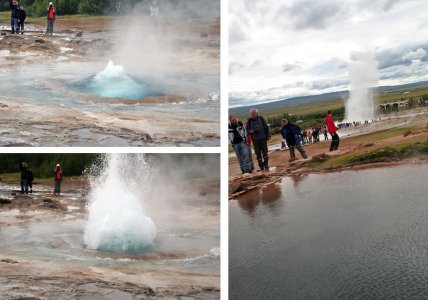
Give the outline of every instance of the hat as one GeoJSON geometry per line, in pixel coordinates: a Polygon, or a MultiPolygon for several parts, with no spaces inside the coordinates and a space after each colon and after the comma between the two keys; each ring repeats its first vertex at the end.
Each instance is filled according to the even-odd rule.
{"type": "Polygon", "coordinates": [[[49,2],[49,5],[53,5],[53,3],[51,2],[49,2]]]}
{"type": "Polygon", "coordinates": [[[60,167],[60,164],[57,164],[56,167],[60,167]]]}

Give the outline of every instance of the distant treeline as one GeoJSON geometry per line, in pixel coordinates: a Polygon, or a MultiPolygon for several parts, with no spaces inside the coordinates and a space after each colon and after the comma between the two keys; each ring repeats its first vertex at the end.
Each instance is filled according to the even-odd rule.
{"type": "MultiPolygon", "coordinates": [[[[119,1],[120,3],[120,10],[122,13],[131,12],[137,4],[141,5],[140,9],[143,8],[142,13],[148,14],[149,10],[148,9],[153,0],[124,0],[120,1],[114,0],[52,0],[56,9],[57,15],[89,14],[92,15],[116,15],[116,8],[119,1]]],[[[206,0],[159,0],[159,5],[161,10],[182,9],[198,11],[204,15],[209,13],[213,10],[219,10],[219,1],[206,0]]],[[[44,16],[49,2],[49,0],[21,0],[19,5],[23,6],[28,16],[37,17],[44,16]]],[[[0,11],[6,11],[10,9],[8,0],[0,1],[0,11]]]]}
{"type": "Polygon", "coordinates": [[[35,178],[47,178],[52,176],[55,166],[59,163],[63,170],[65,176],[77,176],[82,175],[82,172],[91,165],[94,160],[98,157],[98,154],[63,154],[59,153],[49,154],[21,154],[0,154],[0,173],[15,173],[20,172],[19,168],[20,162],[27,162],[30,166],[35,178]]]}

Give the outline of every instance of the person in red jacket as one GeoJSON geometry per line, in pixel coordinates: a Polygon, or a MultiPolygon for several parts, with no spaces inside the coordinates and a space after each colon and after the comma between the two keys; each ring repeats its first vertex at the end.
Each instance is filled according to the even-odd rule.
{"type": "Polygon", "coordinates": [[[53,28],[56,17],[56,12],[52,2],[49,2],[49,5],[47,9],[46,8],[47,24],[46,35],[53,35],[53,28]]]}
{"type": "Polygon", "coordinates": [[[62,172],[62,170],[60,164],[57,164],[55,169],[53,173],[55,184],[54,193],[52,194],[56,195],[60,195],[61,184],[63,175],[62,172]]]}
{"type": "Polygon", "coordinates": [[[336,126],[333,120],[332,116],[332,112],[329,110],[325,119],[326,125],[328,131],[331,135],[332,136],[332,140],[329,151],[331,151],[338,150],[339,144],[339,137],[337,133],[338,128],[336,126]]]}

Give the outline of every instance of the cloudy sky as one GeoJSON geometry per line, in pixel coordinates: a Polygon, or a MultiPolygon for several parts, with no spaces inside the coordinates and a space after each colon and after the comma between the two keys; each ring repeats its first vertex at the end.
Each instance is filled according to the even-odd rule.
{"type": "Polygon", "coordinates": [[[350,79],[348,67],[367,53],[375,57],[379,72],[379,85],[393,85],[428,80],[428,0],[346,0],[229,0],[229,86],[231,107],[253,104],[284,99],[298,96],[311,95],[350,89],[350,79]]]}

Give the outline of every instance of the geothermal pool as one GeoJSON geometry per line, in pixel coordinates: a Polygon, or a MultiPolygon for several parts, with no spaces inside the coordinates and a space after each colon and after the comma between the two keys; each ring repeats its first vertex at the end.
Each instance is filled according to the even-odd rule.
{"type": "Polygon", "coordinates": [[[229,281],[230,299],[339,299],[422,299],[428,294],[428,254],[426,247],[428,240],[428,210],[426,178],[428,165],[401,165],[403,166],[323,174],[314,174],[301,178],[284,178],[282,183],[249,194],[239,199],[229,201],[229,254],[230,270],[229,281]]]}
{"type": "MultiPolygon", "coordinates": [[[[186,176],[193,173],[178,167],[175,158],[131,154],[127,155],[111,154],[100,157],[86,173],[86,180],[66,182],[60,197],[51,196],[52,187],[36,184],[32,195],[13,195],[17,187],[0,182],[0,200],[12,203],[0,205],[0,295],[14,299],[21,297],[38,297],[42,290],[54,299],[88,299],[140,299],[144,290],[155,298],[191,295],[209,299],[218,299],[220,288],[220,216],[218,175],[211,174],[195,181],[186,176]],[[119,297],[111,292],[125,294],[119,297]],[[169,162],[162,166],[160,160],[169,162]]],[[[216,158],[205,160],[218,163],[216,158]]]]}

